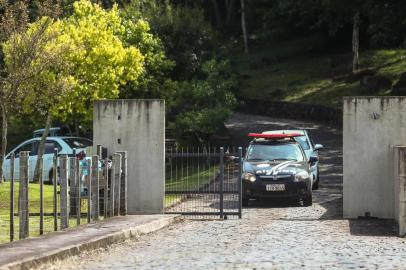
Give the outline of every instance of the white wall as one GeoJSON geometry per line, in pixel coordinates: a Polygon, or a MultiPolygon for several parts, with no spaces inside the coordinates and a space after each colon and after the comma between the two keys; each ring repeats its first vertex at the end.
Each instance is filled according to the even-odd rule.
{"type": "Polygon", "coordinates": [[[406,145],[406,98],[402,97],[348,97],[344,99],[343,120],[343,161],[344,169],[343,204],[344,217],[353,218],[364,216],[365,212],[370,212],[371,216],[382,218],[395,218],[394,153],[394,145],[406,145]]]}
{"type": "Polygon", "coordinates": [[[101,145],[108,148],[108,154],[110,155],[117,151],[127,151],[128,155],[127,159],[128,167],[127,171],[128,175],[128,190],[127,194],[128,202],[128,214],[163,213],[164,207],[164,193],[165,171],[164,153],[165,129],[165,107],[164,100],[102,100],[94,103],[93,130],[94,145],[101,145]]]}

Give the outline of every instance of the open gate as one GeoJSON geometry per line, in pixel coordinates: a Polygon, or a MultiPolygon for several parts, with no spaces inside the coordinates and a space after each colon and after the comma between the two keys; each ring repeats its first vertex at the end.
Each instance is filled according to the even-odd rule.
{"type": "Polygon", "coordinates": [[[242,183],[241,179],[242,167],[242,148],[240,147],[235,151],[225,153],[223,147],[218,148],[210,148],[193,150],[185,149],[178,151],[170,151],[166,153],[166,172],[165,195],[165,213],[172,214],[179,214],[197,217],[213,216],[217,216],[223,219],[233,216],[241,218],[242,212],[242,183]]]}

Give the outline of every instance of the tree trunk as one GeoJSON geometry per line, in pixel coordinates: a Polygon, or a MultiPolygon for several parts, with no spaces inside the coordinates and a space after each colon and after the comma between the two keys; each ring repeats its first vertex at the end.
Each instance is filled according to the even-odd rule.
{"type": "Polygon", "coordinates": [[[79,129],[79,125],[76,119],[74,121],[74,129],[75,127],[74,135],[77,137],[79,137],[79,132],[80,134],[79,129]]]}
{"type": "Polygon", "coordinates": [[[213,0],[211,1],[214,9],[216,20],[216,24],[219,29],[223,28],[223,22],[220,10],[218,4],[217,0],[213,0]]]}
{"type": "Polygon", "coordinates": [[[243,35],[244,45],[244,52],[247,54],[249,52],[248,45],[248,40],[246,27],[245,18],[245,5],[244,0],[240,0],[241,2],[241,23],[243,35]]]}
{"type": "Polygon", "coordinates": [[[354,15],[353,22],[353,26],[352,45],[352,52],[353,56],[352,71],[354,72],[358,70],[359,66],[359,29],[360,19],[360,15],[359,11],[356,11],[354,15]]]}
{"type": "Polygon", "coordinates": [[[226,25],[229,26],[231,25],[234,20],[235,3],[235,0],[228,0],[227,3],[227,10],[226,25]]]}
{"type": "Polygon", "coordinates": [[[7,143],[8,123],[7,113],[6,109],[4,105],[1,106],[2,122],[2,134],[0,158],[0,183],[2,183],[4,179],[3,165],[5,154],[6,156],[7,143]]]}
{"type": "Polygon", "coordinates": [[[46,138],[48,137],[49,132],[51,125],[51,121],[52,119],[50,113],[48,113],[46,121],[46,123],[44,131],[42,135],[38,149],[38,156],[35,168],[34,175],[34,182],[39,182],[39,173],[42,168],[40,168],[40,158],[41,160],[44,154],[46,138]]]}

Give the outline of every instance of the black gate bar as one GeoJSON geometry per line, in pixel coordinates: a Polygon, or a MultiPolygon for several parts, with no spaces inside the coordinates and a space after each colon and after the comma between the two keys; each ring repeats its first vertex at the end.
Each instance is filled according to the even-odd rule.
{"type": "Polygon", "coordinates": [[[188,216],[217,216],[224,220],[228,216],[235,216],[242,217],[242,185],[241,181],[242,165],[242,147],[225,151],[224,147],[219,147],[217,150],[209,148],[200,152],[198,147],[197,152],[180,149],[179,152],[166,152],[165,156],[169,179],[166,183],[167,187],[164,194],[169,195],[165,213],[176,214],[180,214],[188,216]],[[190,165],[192,169],[189,175],[190,165]],[[202,183],[200,177],[204,177],[202,183]],[[180,174],[177,173],[179,168],[180,174]],[[201,176],[200,172],[204,172],[201,176]]]}

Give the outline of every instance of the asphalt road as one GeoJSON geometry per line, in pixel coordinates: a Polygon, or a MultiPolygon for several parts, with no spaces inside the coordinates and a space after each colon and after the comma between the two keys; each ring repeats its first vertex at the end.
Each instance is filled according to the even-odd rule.
{"type": "Polygon", "coordinates": [[[220,221],[199,221],[187,220],[146,236],[113,246],[108,249],[84,254],[43,267],[43,269],[303,269],[406,269],[406,239],[396,237],[394,222],[382,220],[350,220],[342,219],[342,143],[340,130],[319,124],[300,122],[243,114],[234,114],[227,124],[233,143],[244,146],[248,143],[247,133],[274,129],[307,128],[317,143],[322,143],[326,147],[321,153],[320,171],[321,175],[320,189],[314,193],[314,204],[310,207],[301,207],[295,202],[272,201],[268,202],[254,202],[247,208],[243,210],[243,218],[220,221]]]}

